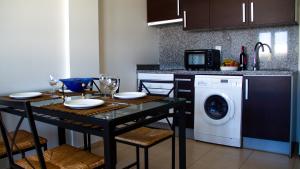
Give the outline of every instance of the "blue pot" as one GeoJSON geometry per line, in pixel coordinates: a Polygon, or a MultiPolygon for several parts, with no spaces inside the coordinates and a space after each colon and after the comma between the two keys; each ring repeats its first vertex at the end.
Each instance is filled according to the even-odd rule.
{"type": "Polygon", "coordinates": [[[61,83],[62,81],[64,85],[70,90],[74,92],[80,92],[84,91],[89,83],[93,81],[93,78],[70,78],[66,79],[60,79],[61,83]],[[82,86],[83,83],[85,87],[82,86]]]}

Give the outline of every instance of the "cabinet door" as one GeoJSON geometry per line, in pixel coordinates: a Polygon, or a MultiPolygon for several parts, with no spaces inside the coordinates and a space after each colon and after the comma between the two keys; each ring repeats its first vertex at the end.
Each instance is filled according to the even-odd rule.
{"type": "Polygon", "coordinates": [[[295,23],[295,0],[249,0],[249,21],[250,25],[270,25],[287,24],[291,24],[295,23]]]}
{"type": "Polygon", "coordinates": [[[152,22],[168,20],[180,18],[180,13],[179,9],[180,5],[179,6],[180,0],[147,0],[147,12],[148,22],[152,22]]]}
{"type": "Polygon", "coordinates": [[[233,28],[247,26],[248,22],[247,21],[247,5],[248,0],[211,0],[211,9],[210,13],[211,19],[210,18],[212,28],[233,28]]]}
{"type": "Polygon", "coordinates": [[[208,29],[209,27],[209,8],[210,0],[184,0],[183,3],[183,17],[184,21],[183,28],[185,30],[191,30],[204,29],[204,28],[208,29]]]}
{"type": "Polygon", "coordinates": [[[255,77],[249,76],[251,77],[245,77],[244,82],[244,90],[243,119],[242,129],[243,133],[243,137],[247,137],[280,141],[289,141],[290,137],[290,128],[291,106],[291,77],[277,76],[259,76],[255,77]]]}

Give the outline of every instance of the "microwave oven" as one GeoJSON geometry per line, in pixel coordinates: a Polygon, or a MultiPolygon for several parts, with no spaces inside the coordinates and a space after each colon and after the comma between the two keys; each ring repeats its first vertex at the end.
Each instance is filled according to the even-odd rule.
{"type": "Polygon", "coordinates": [[[185,65],[185,69],[188,70],[219,70],[220,68],[220,52],[219,50],[211,49],[199,49],[197,50],[185,50],[184,59],[185,65]]]}

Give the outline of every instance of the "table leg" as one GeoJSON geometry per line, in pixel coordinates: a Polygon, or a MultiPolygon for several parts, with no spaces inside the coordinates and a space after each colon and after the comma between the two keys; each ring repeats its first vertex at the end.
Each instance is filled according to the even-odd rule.
{"type": "Polygon", "coordinates": [[[182,169],[186,169],[186,122],[184,110],[184,106],[181,106],[179,109],[178,115],[177,116],[179,124],[179,168],[182,169]]]}
{"type": "Polygon", "coordinates": [[[66,143],[66,132],[64,128],[58,127],[58,139],[59,145],[67,144],[66,143]]]}
{"type": "Polygon", "coordinates": [[[105,169],[116,169],[116,141],[114,135],[114,127],[111,125],[109,124],[104,127],[104,138],[103,136],[104,144],[104,153],[105,165],[105,169]]]}

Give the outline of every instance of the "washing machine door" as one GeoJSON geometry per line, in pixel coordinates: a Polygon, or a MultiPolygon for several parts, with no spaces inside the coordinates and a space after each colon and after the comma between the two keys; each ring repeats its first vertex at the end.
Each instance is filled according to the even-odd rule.
{"type": "Polygon", "coordinates": [[[233,102],[227,95],[218,93],[214,93],[209,95],[204,100],[204,105],[202,105],[203,110],[201,112],[205,113],[204,114],[202,117],[208,122],[211,124],[216,125],[222,125],[226,123],[232,119],[234,115],[234,104],[233,102]]]}

